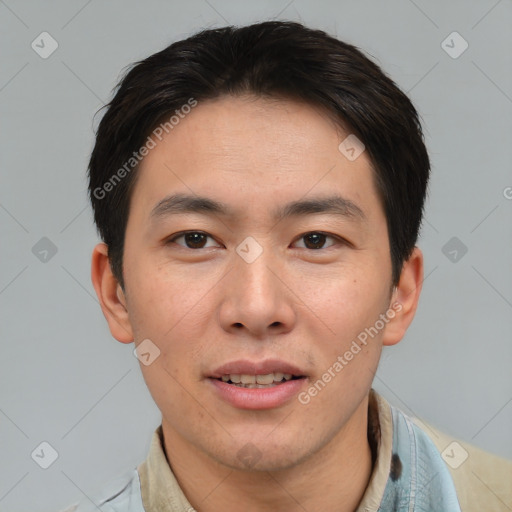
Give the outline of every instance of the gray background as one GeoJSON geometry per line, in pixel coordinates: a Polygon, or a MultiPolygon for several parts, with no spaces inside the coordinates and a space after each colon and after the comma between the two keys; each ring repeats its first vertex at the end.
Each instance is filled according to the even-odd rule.
{"type": "MultiPolygon", "coordinates": [[[[253,22],[271,18],[298,20],[331,33],[364,49],[411,97],[422,116],[433,168],[426,218],[419,243],[426,256],[426,278],[417,316],[405,339],[397,347],[386,348],[374,386],[393,403],[458,438],[512,459],[512,270],[512,128],[512,1],[314,1],[292,0],[241,2],[233,0],[145,1],[56,0],[47,2],[0,0],[0,48],[1,169],[0,210],[1,231],[0,304],[2,331],[0,370],[0,511],[58,511],[74,501],[92,499],[107,490],[145,458],[153,431],[159,423],[159,412],[146,389],[132,345],[121,345],[110,336],[90,281],[90,255],[97,238],[87,200],[85,170],[93,139],[94,113],[107,101],[123,67],[201,28],[253,22]],[[34,462],[30,454],[45,440],[58,452],[58,458],[46,471],[34,462]],[[470,44],[459,58],[451,58],[440,44],[455,30],[470,44]],[[44,60],[30,46],[46,30],[60,45],[53,54],[44,60]],[[58,252],[42,252],[48,245],[49,238],[58,252]]],[[[460,41],[453,42],[454,52],[461,48],[460,41]]]]}

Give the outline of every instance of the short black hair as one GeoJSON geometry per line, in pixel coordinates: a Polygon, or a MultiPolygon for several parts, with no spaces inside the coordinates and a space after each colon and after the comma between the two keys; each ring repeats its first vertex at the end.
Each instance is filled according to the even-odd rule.
{"type": "Polygon", "coordinates": [[[320,108],[346,132],[355,134],[363,143],[372,163],[377,187],[387,220],[392,268],[392,285],[398,284],[403,264],[411,255],[416,243],[422,218],[430,169],[430,165],[418,113],[409,99],[385,73],[356,47],[335,38],[320,30],[308,28],[297,22],[267,21],[242,27],[227,27],[203,30],[186,39],[178,41],[132,66],[121,79],[98,127],[88,169],[90,197],[99,234],[108,247],[109,261],[114,275],[124,289],[122,265],[124,241],[132,191],[137,178],[137,169],[155,129],[163,123],[168,133],[176,121],[199,102],[224,96],[250,94],[258,97],[295,99],[320,108]]]}

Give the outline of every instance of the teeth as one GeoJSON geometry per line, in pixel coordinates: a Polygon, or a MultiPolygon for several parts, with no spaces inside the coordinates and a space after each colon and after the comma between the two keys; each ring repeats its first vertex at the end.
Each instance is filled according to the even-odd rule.
{"type": "Polygon", "coordinates": [[[274,375],[272,372],[271,374],[263,375],[257,375],[256,378],[256,382],[259,384],[272,384],[274,380],[274,375]]]}
{"type": "Polygon", "coordinates": [[[240,377],[242,385],[243,384],[255,384],[256,382],[256,378],[254,375],[250,375],[242,374],[240,377]]]}
{"type": "Polygon", "coordinates": [[[282,382],[283,380],[288,381],[292,379],[292,374],[288,374],[280,372],[276,372],[263,375],[235,374],[227,374],[222,376],[221,379],[224,382],[230,382],[234,384],[239,384],[244,387],[265,387],[273,385],[273,384],[282,382]]]}

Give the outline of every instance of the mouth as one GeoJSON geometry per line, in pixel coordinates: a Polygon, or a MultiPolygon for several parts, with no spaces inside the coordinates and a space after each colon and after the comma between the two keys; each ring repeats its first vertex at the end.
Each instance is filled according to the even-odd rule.
{"type": "Polygon", "coordinates": [[[263,389],[278,386],[284,383],[293,380],[302,379],[306,376],[298,375],[294,375],[289,373],[277,372],[272,373],[255,375],[253,374],[225,374],[216,379],[223,382],[240,388],[257,389],[263,389]]]}
{"type": "Polygon", "coordinates": [[[274,359],[270,359],[256,362],[247,360],[239,360],[222,365],[210,374],[207,379],[213,386],[214,394],[232,406],[239,409],[251,409],[255,410],[276,408],[287,404],[302,390],[308,377],[305,371],[285,361],[274,359]]]}

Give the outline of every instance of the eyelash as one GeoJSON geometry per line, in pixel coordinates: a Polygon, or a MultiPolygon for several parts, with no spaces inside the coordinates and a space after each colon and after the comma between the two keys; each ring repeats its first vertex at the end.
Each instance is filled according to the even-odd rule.
{"type": "MultiPolygon", "coordinates": [[[[319,235],[323,235],[336,241],[340,244],[348,245],[350,243],[340,237],[327,232],[319,231],[310,231],[303,234],[296,238],[296,241],[300,240],[309,235],[315,234],[319,235]]],[[[165,245],[168,245],[172,243],[176,243],[176,240],[185,236],[188,234],[198,234],[206,236],[208,238],[215,239],[207,233],[200,231],[184,231],[174,235],[170,238],[166,240],[165,245]]],[[[327,247],[323,247],[316,249],[310,249],[306,247],[301,247],[301,249],[308,249],[311,251],[319,251],[323,249],[327,249],[335,244],[333,244],[327,247]]],[[[180,244],[176,244],[186,249],[193,250],[197,250],[204,249],[204,247],[198,248],[191,248],[180,244]]]]}

